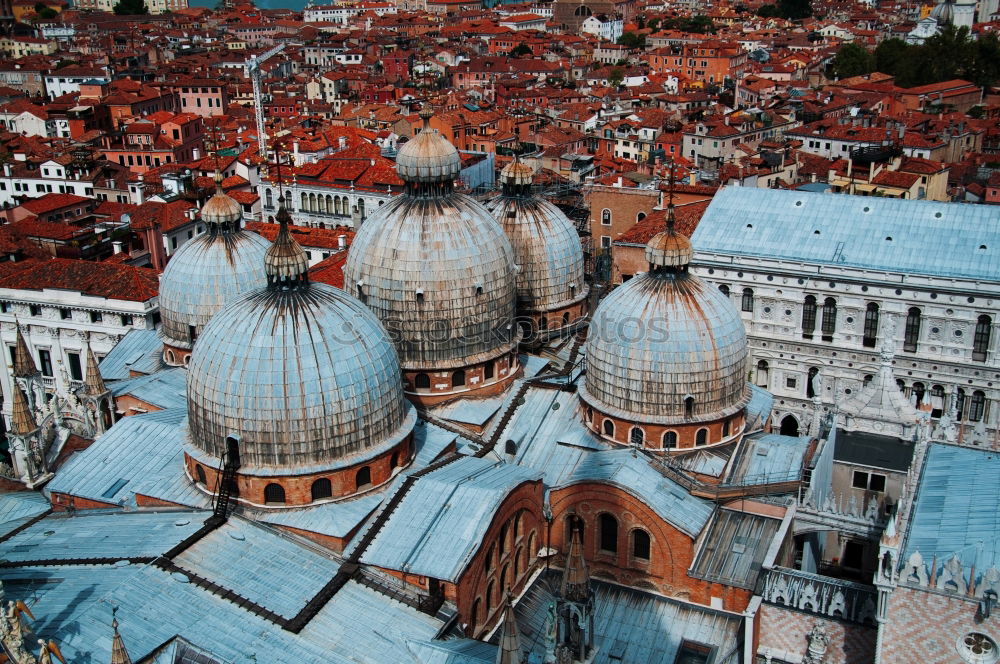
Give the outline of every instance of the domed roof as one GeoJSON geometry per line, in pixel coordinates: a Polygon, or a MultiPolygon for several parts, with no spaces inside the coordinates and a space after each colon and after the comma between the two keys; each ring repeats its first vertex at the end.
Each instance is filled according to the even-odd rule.
{"type": "Polygon", "coordinates": [[[514,259],[519,269],[516,278],[516,291],[519,306],[528,311],[546,311],[563,307],[585,298],[590,289],[584,280],[584,258],[579,236],[571,221],[555,206],[547,201],[531,196],[529,190],[534,170],[526,164],[514,161],[503,169],[501,176],[504,186],[503,192],[490,200],[485,206],[501,224],[514,250],[514,259]]]}
{"type": "Polygon", "coordinates": [[[515,286],[513,250],[501,227],[485,208],[468,196],[454,193],[438,197],[423,197],[403,193],[381,207],[361,226],[353,241],[344,270],[345,288],[365,301],[393,334],[403,367],[413,369],[454,368],[493,358],[513,349],[517,335],[513,325],[515,286]]]}
{"type": "MultiPolygon", "coordinates": [[[[392,343],[376,316],[364,305],[341,290],[322,284],[310,284],[305,273],[285,274],[291,263],[279,261],[279,272],[268,272],[269,284],[227,305],[206,327],[191,357],[188,382],[188,410],[189,448],[196,459],[201,451],[218,459],[224,455],[226,436],[234,435],[240,438],[241,470],[248,473],[311,472],[357,463],[394,447],[412,431],[416,412],[403,397],[400,365],[392,343]]],[[[279,253],[285,257],[293,254],[285,247],[279,253]]],[[[286,231],[287,244],[297,245],[286,231]]],[[[280,231],[276,245],[284,243],[280,231]]]]}
{"type": "MultiPolygon", "coordinates": [[[[750,398],[747,380],[748,346],[743,322],[728,297],[685,269],[658,266],[654,264],[651,270],[625,283],[604,299],[593,315],[586,346],[587,369],[585,384],[580,391],[583,400],[602,412],[634,421],[667,424],[716,419],[734,414],[744,407],[750,398]],[[688,417],[685,400],[693,397],[691,412],[688,417]]],[[[647,250],[655,255],[677,256],[683,244],[672,238],[647,250]]]]}
{"type": "Polygon", "coordinates": [[[688,238],[681,234],[676,232],[672,228],[654,236],[647,244],[645,254],[647,260],[652,266],[669,267],[681,267],[689,265],[693,256],[693,248],[688,238]]]}
{"type": "Polygon", "coordinates": [[[366,303],[393,334],[402,366],[407,369],[445,369],[462,367],[496,358],[514,349],[518,337],[514,324],[515,270],[513,249],[499,224],[483,206],[470,197],[453,192],[453,180],[460,166],[455,152],[455,163],[434,176],[421,163],[424,148],[410,152],[406,162],[400,161],[409,145],[420,139],[428,154],[448,155],[456,149],[427,125],[429,114],[424,111],[425,128],[397,157],[400,176],[407,182],[403,193],[375,211],[356,233],[344,270],[345,288],[366,303]]]}
{"type": "Polygon", "coordinates": [[[162,322],[161,333],[166,343],[179,348],[191,348],[191,327],[198,335],[211,318],[228,302],[240,295],[265,285],[264,257],[270,243],[258,234],[242,230],[233,231],[223,225],[209,225],[206,232],[185,243],[170,259],[160,281],[159,304],[162,322]]]}
{"type": "Polygon", "coordinates": [[[433,183],[453,181],[461,172],[461,161],[457,149],[435,129],[429,127],[430,110],[422,110],[420,114],[424,121],[422,130],[413,138],[406,142],[399,150],[396,157],[397,174],[405,181],[415,183],[433,183]]]}

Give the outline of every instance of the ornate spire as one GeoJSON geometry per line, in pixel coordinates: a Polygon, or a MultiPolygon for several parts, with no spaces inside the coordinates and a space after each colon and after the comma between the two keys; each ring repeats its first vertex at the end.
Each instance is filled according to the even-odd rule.
{"type": "Polygon", "coordinates": [[[523,664],[523,654],[511,595],[508,592],[497,655],[496,664],[523,664]]]}
{"type": "Polygon", "coordinates": [[[20,386],[15,383],[13,386],[13,399],[11,419],[12,433],[20,435],[26,435],[35,431],[38,427],[28,403],[27,398],[20,386]]]}
{"type": "Polygon", "coordinates": [[[574,528],[569,549],[566,560],[561,586],[561,595],[563,599],[575,602],[586,602],[590,595],[590,581],[588,567],[584,557],[580,532],[578,528],[574,528]]]}
{"type": "Polygon", "coordinates": [[[666,221],[666,231],[669,233],[675,233],[675,215],[674,196],[675,174],[676,162],[671,159],[670,166],[670,174],[668,188],[668,203],[666,221]]]}
{"type": "Polygon", "coordinates": [[[87,359],[85,381],[84,386],[85,390],[85,394],[96,397],[107,392],[107,389],[100,372],[96,358],[88,341],[87,346],[87,359]]]}
{"type": "Polygon", "coordinates": [[[290,216],[284,204],[284,195],[278,198],[279,207],[276,217],[279,224],[279,232],[274,242],[265,255],[265,270],[268,282],[268,287],[272,290],[290,290],[305,287],[308,283],[308,260],[304,251],[291,234],[289,228],[290,216]]]}
{"type": "Polygon", "coordinates": [[[26,378],[36,375],[39,373],[22,332],[19,322],[16,322],[16,342],[13,371],[15,377],[26,378]]]}
{"type": "Polygon", "coordinates": [[[116,617],[117,607],[112,608],[113,614],[112,629],[113,627],[113,637],[112,650],[110,664],[132,664],[132,661],[126,649],[122,638],[119,631],[119,625],[116,617]]]}

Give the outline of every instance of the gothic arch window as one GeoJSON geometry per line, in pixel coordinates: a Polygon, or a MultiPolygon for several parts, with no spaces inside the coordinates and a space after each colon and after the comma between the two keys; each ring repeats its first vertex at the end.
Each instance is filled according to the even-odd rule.
{"type": "Polygon", "coordinates": [[[631,533],[631,550],[633,558],[642,561],[650,561],[651,543],[649,534],[645,530],[639,529],[634,529],[631,533]]]}
{"type": "Polygon", "coordinates": [[[428,374],[424,373],[418,373],[414,379],[414,384],[416,389],[430,389],[430,378],[428,374]]]}
{"type": "Polygon", "coordinates": [[[969,420],[975,422],[981,421],[984,416],[986,401],[984,392],[979,390],[974,391],[970,402],[969,413],[969,420]]]}
{"type": "Polygon", "coordinates": [[[837,304],[835,298],[826,298],[823,305],[821,329],[823,341],[832,341],[836,327],[837,311],[837,304]]]}
{"type": "Polygon", "coordinates": [[[767,388],[769,384],[769,363],[765,360],[762,359],[757,362],[756,377],[755,383],[757,386],[767,388]]]}
{"type": "Polygon", "coordinates": [[[644,445],[645,437],[644,431],[639,427],[633,427],[630,431],[630,444],[637,447],[640,447],[644,445]]]}
{"type": "Polygon", "coordinates": [[[603,425],[603,430],[605,435],[613,438],[615,434],[615,425],[613,421],[609,419],[605,419],[603,425]]]}
{"type": "Polygon", "coordinates": [[[815,296],[809,295],[804,298],[801,326],[803,338],[807,338],[811,339],[815,329],[817,306],[817,301],[815,296]]]}
{"type": "Polygon", "coordinates": [[[744,288],[742,292],[741,305],[742,312],[753,312],[754,308],[754,293],[752,289],[748,288],[744,288]]]}
{"type": "Polygon", "coordinates": [[[196,480],[199,483],[203,485],[207,484],[206,476],[204,468],[200,464],[196,464],[195,468],[196,480]]]}
{"type": "Polygon", "coordinates": [[[974,335],[972,359],[983,363],[986,359],[991,337],[992,321],[990,316],[986,315],[982,315],[978,317],[974,335]]]}
{"type": "Polygon", "coordinates": [[[356,490],[361,490],[371,485],[372,483],[371,470],[369,466],[364,466],[357,471],[355,480],[356,490]]]}
{"type": "Polygon", "coordinates": [[[264,491],[264,500],[265,504],[283,504],[286,502],[285,497],[285,492],[282,486],[276,483],[271,483],[266,485],[264,491]]]}
{"type": "Polygon", "coordinates": [[[707,444],[708,429],[704,428],[699,428],[696,434],[696,446],[703,446],[707,444]]]}
{"type": "Polygon", "coordinates": [[[873,348],[876,346],[879,323],[879,306],[875,303],[869,303],[866,308],[863,333],[863,346],[873,348]]]}
{"type": "Polygon", "coordinates": [[[921,311],[918,307],[913,307],[908,310],[904,331],[904,339],[903,350],[909,352],[916,352],[920,335],[921,323],[921,311]]]}
{"type": "Polygon", "coordinates": [[[313,501],[314,501],[332,497],[332,486],[330,480],[327,478],[320,478],[313,482],[311,486],[311,496],[313,501]]]}
{"type": "Polygon", "coordinates": [[[604,513],[599,516],[599,549],[604,552],[613,553],[617,553],[618,549],[618,532],[619,528],[617,519],[609,513],[604,513]]]}
{"type": "Polygon", "coordinates": [[[664,432],[662,440],[663,442],[663,447],[666,449],[673,449],[677,447],[677,435],[676,431],[671,430],[664,432]]]}

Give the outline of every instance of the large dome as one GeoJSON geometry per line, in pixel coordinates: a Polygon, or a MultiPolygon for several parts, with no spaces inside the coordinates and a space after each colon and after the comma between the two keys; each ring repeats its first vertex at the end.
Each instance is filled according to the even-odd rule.
{"type": "Polygon", "coordinates": [[[266,282],[264,267],[264,256],[270,243],[258,234],[242,230],[233,232],[220,230],[216,225],[209,225],[207,232],[185,243],[171,258],[161,278],[159,297],[159,305],[162,322],[162,334],[167,345],[182,349],[190,349],[194,340],[190,334],[193,327],[196,337],[212,317],[228,302],[242,294],[263,286],[266,282]]]}
{"type": "Polygon", "coordinates": [[[528,311],[549,311],[565,307],[586,297],[588,290],[584,280],[584,258],[579,236],[572,223],[557,207],[547,201],[529,195],[533,172],[530,167],[515,160],[502,170],[503,192],[487,202],[487,208],[501,224],[513,247],[516,263],[519,269],[516,280],[516,289],[519,308],[528,311]]]}
{"type": "Polygon", "coordinates": [[[513,249],[499,224],[482,205],[469,197],[452,191],[458,154],[449,162],[454,147],[429,126],[426,112],[424,129],[398,156],[399,173],[406,183],[406,190],[368,218],[356,234],[344,269],[345,287],[375,312],[394,338],[404,370],[439,370],[465,367],[512,352],[518,340],[514,324],[515,272],[513,249]],[[424,146],[406,153],[418,141],[424,146]],[[445,162],[453,165],[439,168],[445,162]]]}
{"type": "Polygon", "coordinates": [[[646,251],[651,261],[651,270],[625,283],[605,298],[594,313],[586,346],[587,373],[581,396],[585,402],[604,413],[639,422],[669,424],[720,419],[738,413],[750,399],[747,381],[748,346],[743,322],[727,296],[687,271],[685,256],[689,256],[689,243],[670,231],[654,237],[646,251]]]}
{"type": "Polygon", "coordinates": [[[416,413],[403,396],[399,362],[395,350],[378,320],[365,306],[339,289],[322,284],[309,284],[304,271],[291,276],[289,269],[296,262],[293,249],[298,248],[283,227],[268,258],[268,285],[229,304],[207,326],[191,358],[188,383],[189,432],[195,458],[200,450],[217,459],[223,457],[226,436],[239,436],[242,472],[273,473],[280,470],[303,474],[355,463],[390,449],[410,434],[416,413]]]}

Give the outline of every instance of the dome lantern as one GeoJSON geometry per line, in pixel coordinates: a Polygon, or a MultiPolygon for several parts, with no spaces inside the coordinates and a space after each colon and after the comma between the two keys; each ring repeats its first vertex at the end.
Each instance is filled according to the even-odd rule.
{"type": "Polygon", "coordinates": [[[659,233],[649,240],[646,246],[645,255],[652,272],[664,271],[669,272],[687,272],[693,255],[693,248],[688,238],[675,231],[675,214],[672,200],[668,206],[666,230],[659,233]]]}
{"type": "Polygon", "coordinates": [[[276,217],[279,224],[279,231],[274,242],[267,250],[264,261],[268,287],[272,290],[288,290],[304,288],[308,287],[308,260],[303,249],[291,235],[289,228],[290,216],[284,204],[284,198],[283,193],[278,199],[279,208],[276,217]]]}
{"type": "Polygon", "coordinates": [[[222,186],[222,174],[216,169],[214,178],[215,182],[215,194],[205,203],[200,212],[201,219],[207,223],[209,233],[232,232],[239,230],[242,217],[242,208],[236,200],[224,193],[222,186]]]}
{"type": "Polygon", "coordinates": [[[397,173],[406,184],[406,193],[415,196],[428,197],[448,195],[453,190],[454,182],[461,170],[461,160],[456,148],[435,129],[431,128],[430,121],[433,114],[429,106],[421,110],[419,114],[423,122],[421,131],[401,147],[397,153],[396,162],[397,173]]]}

